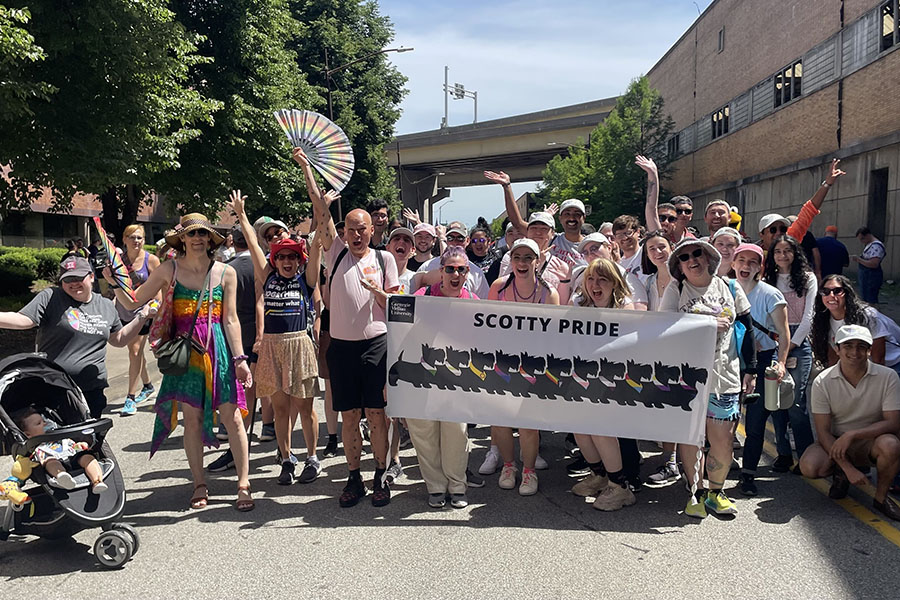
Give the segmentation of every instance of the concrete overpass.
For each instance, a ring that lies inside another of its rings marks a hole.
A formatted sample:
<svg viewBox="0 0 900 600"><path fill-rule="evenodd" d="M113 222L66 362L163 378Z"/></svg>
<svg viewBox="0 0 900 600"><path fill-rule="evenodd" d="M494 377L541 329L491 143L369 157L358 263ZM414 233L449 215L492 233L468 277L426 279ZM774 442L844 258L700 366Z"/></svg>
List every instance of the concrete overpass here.
<svg viewBox="0 0 900 600"><path fill-rule="evenodd" d="M430 219L433 204L449 195L449 188L477 185L485 183L483 170L502 170L509 174L513 182L540 181L543 169L553 156L566 152L567 146L586 141L590 133L614 109L616 97L477 123L398 136L385 147L388 164L396 169L403 206L418 209L424 219Z"/></svg>

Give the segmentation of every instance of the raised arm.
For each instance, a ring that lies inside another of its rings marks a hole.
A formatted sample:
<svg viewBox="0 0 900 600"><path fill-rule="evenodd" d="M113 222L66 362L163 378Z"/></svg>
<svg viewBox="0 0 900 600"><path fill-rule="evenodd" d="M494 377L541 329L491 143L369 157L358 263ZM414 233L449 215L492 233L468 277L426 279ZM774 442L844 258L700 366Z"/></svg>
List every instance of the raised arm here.
<svg viewBox="0 0 900 600"><path fill-rule="evenodd" d="M647 192L645 208L645 220L648 231L654 231L661 228L658 215L659 180L658 173L658 169L654 161L650 158L638 154L635 158L635 164L647 173Z"/></svg>
<svg viewBox="0 0 900 600"><path fill-rule="evenodd" d="M314 213L316 217L316 236L322 235L322 246L325 251L329 250L337 235L335 226L324 197L319 191L315 181L309 161L301 148L293 148L292 159L299 164L303 170L307 184L308 194L313 205Z"/></svg>
<svg viewBox="0 0 900 600"><path fill-rule="evenodd" d="M798 214L798 218L788 229L787 234L799 241L803 239L811 224L814 217L818 215L822 205L830 189L839 177L846 173L839 168L840 159L833 159L830 170L823 183L815 193L801 208Z"/></svg>
<svg viewBox="0 0 900 600"><path fill-rule="evenodd" d="M527 233L527 223L524 219L515 201L515 197L511 188L510 177L504 172L484 171L484 176L489 180L494 183L500 184L503 188L505 205L508 217L513 226L517 229L524 235Z"/></svg>
<svg viewBox="0 0 900 600"><path fill-rule="evenodd" d="M321 244L314 242L310 244L308 260L306 267L305 275L308 286L312 289L315 290L319 281L319 277L322 253Z"/></svg>
<svg viewBox="0 0 900 600"><path fill-rule="evenodd" d="M229 200L227 204L238 218L248 246L254 267L254 272L257 280L265 281L270 267L267 263L265 254L260 246L256 235L256 231L250 222L245 212L245 206L246 196L242 196L240 190L233 190L229 196Z"/></svg>

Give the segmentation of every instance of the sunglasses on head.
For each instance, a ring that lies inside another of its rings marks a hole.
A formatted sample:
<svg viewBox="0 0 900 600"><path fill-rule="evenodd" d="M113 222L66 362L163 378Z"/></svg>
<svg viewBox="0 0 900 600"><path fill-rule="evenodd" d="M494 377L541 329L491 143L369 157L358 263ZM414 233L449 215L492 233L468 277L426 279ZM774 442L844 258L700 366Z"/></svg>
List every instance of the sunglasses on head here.
<svg viewBox="0 0 900 600"><path fill-rule="evenodd" d="M444 266L444 272L451 275L455 273L464 274L469 268L465 266Z"/></svg>
<svg viewBox="0 0 900 600"><path fill-rule="evenodd" d="M209 231L205 229L196 229L187 232L186 235L189 237L193 237L197 236L202 237L209 237Z"/></svg>
<svg viewBox="0 0 900 600"><path fill-rule="evenodd" d="M674 223L678 220L677 216L671 215L658 215L658 217L661 223L667 222Z"/></svg>
<svg viewBox="0 0 900 600"><path fill-rule="evenodd" d="M845 291L843 287L836 287L832 288L822 288L820 291L820 295L824 297L831 295L839 296L844 295Z"/></svg>
<svg viewBox="0 0 900 600"><path fill-rule="evenodd" d="M682 215L683 214L688 215L692 214L693 210L692 208L676 208L675 210L678 215Z"/></svg>
<svg viewBox="0 0 900 600"><path fill-rule="evenodd" d="M785 225L777 226L773 225L768 228L768 232L773 235L779 234L786 234L788 229Z"/></svg>
<svg viewBox="0 0 900 600"><path fill-rule="evenodd" d="M704 253L703 248L697 248L689 253L686 252L678 255L678 259L682 262L687 262L691 257L698 258Z"/></svg>

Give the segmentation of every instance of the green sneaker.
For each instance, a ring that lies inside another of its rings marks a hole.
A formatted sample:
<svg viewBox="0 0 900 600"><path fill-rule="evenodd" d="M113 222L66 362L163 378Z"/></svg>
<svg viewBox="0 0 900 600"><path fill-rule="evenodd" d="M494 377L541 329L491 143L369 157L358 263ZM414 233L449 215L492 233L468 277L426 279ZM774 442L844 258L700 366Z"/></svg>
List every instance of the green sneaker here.
<svg viewBox="0 0 900 600"><path fill-rule="evenodd" d="M685 515L696 518L702 519L707 517L707 512L703 500L695 501L693 497L689 499L684 511Z"/></svg>
<svg viewBox="0 0 900 600"><path fill-rule="evenodd" d="M738 513L737 508L734 502L726 496L724 492L721 490L717 492L709 491L706 496L704 503L708 509L719 515L734 515Z"/></svg>

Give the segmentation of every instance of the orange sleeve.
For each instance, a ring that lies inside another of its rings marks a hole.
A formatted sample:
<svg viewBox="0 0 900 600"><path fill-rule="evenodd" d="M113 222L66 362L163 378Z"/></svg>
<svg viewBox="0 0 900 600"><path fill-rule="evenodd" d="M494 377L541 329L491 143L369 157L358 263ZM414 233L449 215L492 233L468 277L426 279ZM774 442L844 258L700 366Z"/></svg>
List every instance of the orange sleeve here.
<svg viewBox="0 0 900 600"><path fill-rule="evenodd" d="M813 220L820 212L819 210L814 207L811 201L806 201L801 208L797 220L787 229L787 234L799 242L802 241L810 226Z"/></svg>

